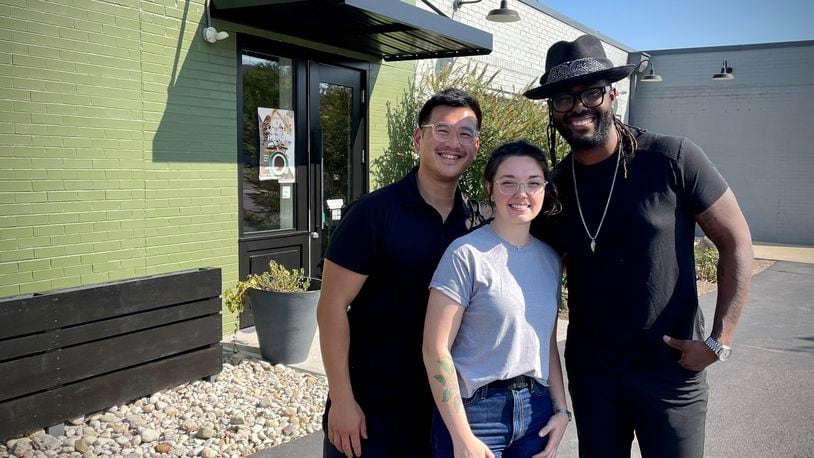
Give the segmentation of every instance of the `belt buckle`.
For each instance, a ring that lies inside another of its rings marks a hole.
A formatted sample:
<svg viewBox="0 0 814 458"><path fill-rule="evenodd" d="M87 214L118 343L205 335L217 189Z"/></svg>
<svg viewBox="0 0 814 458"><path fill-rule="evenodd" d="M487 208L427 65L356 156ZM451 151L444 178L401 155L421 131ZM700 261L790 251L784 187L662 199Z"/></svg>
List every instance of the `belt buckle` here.
<svg viewBox="0 0 814 458"><path fill-rule="evenodd" d="M529 377L525 376L526 375L522 375L514 378L510 386L510 389L521 389L530 387Z"/></svg>

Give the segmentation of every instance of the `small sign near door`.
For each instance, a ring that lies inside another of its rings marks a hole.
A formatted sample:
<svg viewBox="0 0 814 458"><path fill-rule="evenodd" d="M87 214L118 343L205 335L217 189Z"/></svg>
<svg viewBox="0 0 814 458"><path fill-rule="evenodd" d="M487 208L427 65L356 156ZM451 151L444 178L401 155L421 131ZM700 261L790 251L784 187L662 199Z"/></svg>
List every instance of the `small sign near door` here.
<svg viewBox="0 0 814 458"><path fill-rule="evenodd" d="M341 209L344 203L343 199L328 199L326 202L327 206L330 211L331 216L331 220L338 221L336 220L341 220Z"/></svg>
<svg viewBox="0 0 814 458"><path fill-rule="evenodd" d="M295 134L294 111L274 108L258 107L260 153L259 180L276 180L280 183L295 183L294 166Z"/></svg>

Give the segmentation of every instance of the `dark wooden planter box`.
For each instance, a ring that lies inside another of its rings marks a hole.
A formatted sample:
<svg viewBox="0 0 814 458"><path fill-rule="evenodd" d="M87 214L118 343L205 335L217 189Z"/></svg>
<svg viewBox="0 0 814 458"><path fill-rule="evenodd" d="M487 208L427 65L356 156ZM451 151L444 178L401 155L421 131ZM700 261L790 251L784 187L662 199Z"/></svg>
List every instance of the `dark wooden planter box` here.
<svg viewBox="0 0 814 458"><path fill-rule="evenodd" d="M166 388L217 374L222 369L221 284L221 269L200 269L17 297L0 300L0 441L130 401Z"/></svg>

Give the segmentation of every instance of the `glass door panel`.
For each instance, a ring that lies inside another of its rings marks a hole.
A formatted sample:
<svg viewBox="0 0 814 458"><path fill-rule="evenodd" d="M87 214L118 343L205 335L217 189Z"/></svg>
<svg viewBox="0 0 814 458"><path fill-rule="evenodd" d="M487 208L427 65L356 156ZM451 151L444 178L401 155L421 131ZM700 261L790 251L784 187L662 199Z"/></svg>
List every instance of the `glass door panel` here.
<svg viewBox="0 0 814 458"><path fill-rule="evenodd" d="M241 234L288 229L294 229L296 195L294 169L294 76L293 61L287 58L271 56L260 57L244 54L242 58L242 142L240 146L241 212Z"/></svg>
<svg viewBox="0 0 814 458"><path fill-rule="evenodd" d="M322 207L321 228L322 252L323 256L331 235L341 219L343 206L350 202L353 197L352 182L353 177L352 166L352 130L351 115L353 92L353 88L330 83L320 82L320 121L322 128L322 140L323 152L322 165L323 169L322 178Z"/></svg>
<svg viewBox="0 0 814 458"><path fill-rule="evenodd" d="M362 71L313 63L310 66L311 92L311 111L310 124L311 152L316 170L316 197L313 201L313 213L314 229L312 245L312 270L315 276L321 276L322 259L334 230L342 220L344 207L361 194L364 186L363 159L364 136L363 132L362 85Z"/></svg>

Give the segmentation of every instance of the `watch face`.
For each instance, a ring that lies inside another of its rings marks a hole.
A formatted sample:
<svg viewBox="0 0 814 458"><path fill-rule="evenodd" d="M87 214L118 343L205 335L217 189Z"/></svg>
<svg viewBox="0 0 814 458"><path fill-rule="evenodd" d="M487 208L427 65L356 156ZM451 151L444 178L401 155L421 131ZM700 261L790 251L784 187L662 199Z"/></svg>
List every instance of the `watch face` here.
<svg viewBox="0 0 814 458"><path fill-rule="evenodd" d="M731 355L732 349L730 348L724 347L724 349L723 347L718 355L718 357L720 361L724 361L728 359Z"/></svg>

